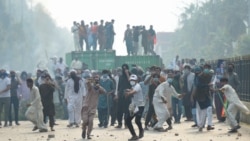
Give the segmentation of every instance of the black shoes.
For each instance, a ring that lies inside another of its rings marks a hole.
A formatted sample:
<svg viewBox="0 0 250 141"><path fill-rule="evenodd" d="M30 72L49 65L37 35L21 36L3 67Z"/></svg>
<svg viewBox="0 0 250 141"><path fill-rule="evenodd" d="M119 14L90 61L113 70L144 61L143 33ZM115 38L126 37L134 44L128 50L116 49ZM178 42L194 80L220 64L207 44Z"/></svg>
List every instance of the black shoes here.
<svg viewBox="0 0 250 141"><path fill-rule="evenodd" d="M48 130L46 129L40 129L39 132L48 132Z"/></svg>
<svg viewBox="0 0 250 141"><path fill-rule="evenodd" d="M170 126L166 129L169 130L174 129L172 128L174 127Z"/></svg>
<svg viewBox="0 0 250 141"><path fill-rule="evenodd" d="M197 124L195 124L190 127L197 127Z"/></svg>
<svg viewBox="0 0 250 141"><path fill-rule="evenodd" d="M155 128L153 129L159 132L167 132L167 129L161 128Z"/></svg>
<svg viewBox="0 0 250 141"><path fill-rule="evenodd" d="M114 128L120 128L118 129L122 128L122 125L118 125Z"/></svg>
<svg viewBox="0 0 250 141"><path fill-rule="evenodd" d="M36 131L38 128L36 125L32 130L32 131Z"/></svg>
<svg viewBox="0 0 250 141"><path fill-rule="evenodd" d="M140 138L144 137L144 131L142 131L144 130L140 131L139 135L139 139Z"/></svg>
<svg viewBox="0 0 250 141"><path fill-rule="evenodd" d="M82 131L82 138L85 139L86 135L86 131Z"/></svg>
<svg viewBox="0 0 250 141"><path fill-rule="evenodd" d="M100 122L98 125L99 128L103 127L103 126Z"/></svg>
<svg viewBox="0 0 250 141"><path fill-rule="evenodd" d="M236 133L239 128L240 130L241 126L238 125L236 126L229 131L228 133Z"/></svg>
<svg viewBox="0 0 250 141"><path fill-rule="evenodd" d="M133 136L129 139L127 140L130 141L134 141L139 139L139 137L135 135Z"/></svg>
<svg viewBox="0 0 250 141"><path fill-rule="evenodd" d="M51 127L51 131L55 131L53 127Z"/></svg>
<svg viewBox="0 0 250 141"><path fill-rule="evenodd" d="M207 127L207 130L214 130L214 127L210 126L209 124Z"/></svg>

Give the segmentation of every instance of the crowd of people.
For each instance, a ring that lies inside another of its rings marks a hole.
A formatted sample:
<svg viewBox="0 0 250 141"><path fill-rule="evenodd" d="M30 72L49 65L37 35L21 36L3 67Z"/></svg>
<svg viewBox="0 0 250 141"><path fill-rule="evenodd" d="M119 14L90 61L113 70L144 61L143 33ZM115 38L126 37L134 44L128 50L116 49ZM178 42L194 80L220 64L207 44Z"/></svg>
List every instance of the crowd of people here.
<svg viewBox="0 0 250 141"><path fill-rule="evenodd" d="M114 125L116 129L127 128L132 136L129 140L137 140L144 137L144 132L152 129L157 132L165 132L173 128L173 122L178 125L182 122L181 118L186 117L185 121L193 123L192 127L197 127L199 132L203 131L207 121L207 130L212 130L215 128L212 122L213 111L215 111L218 121L223 122L227 119L231 128L230 133L234 133L240 128L239 121L239 112L241 111L246 114L250 114L249 110L239 99L237 93L240 83L237 73L234 70L234 64L219 61L217 68L213 68L202 59L198 62L194 59L186 59L180 60L178 55L167 68L163 68L156 66L150 66L145 70L134 64L131 69L127 64L122 64L121 67L111 70L93 71L95 70L82 69L81 62L77 59L72 62L70 67L66 66L60 57L59 61L55 60L52 75L46 70L42 70L38 69L34 78L23 71L19 76L15 71L0 70L0 118L4 107L4 127L8 126L12 126L11 107L13 104L15 112L15 123L19 126L18 113L19 101L27 106L25 114L26 118L31 121L34 125L33 131L48 132L46 124L49 120L49 126L51 131L55 131L54 127L55 123L55 107L53 101L53 93L58 90L60 102L63 104L65 117L68 121L68 128L78 127L82 124L82 138L91 139L91 135L93 128L93 121L96 114L98 114L99 128L107 128ZM132 121L134 118L139 130L138 134L134 129ZM164 128L165 121L168 127ZM227 105L223 104L227 101Z"/></svg>
<svg viewBox="0 0 250 141"><path fill-rule="evenodd" d="M126 45L127 50L127 54L130 56L131 55L138 55L138 51L140 46L143 47L144 51L144 55L150 55L148 54L155 55L157 54L154 51L154 45L156 42L156 33L154 29L153 30L153 25L150 25L150 28L147 30L145 26L132 26L132 29L128 23L127 25L127 29L125 30L124 37L124 41Z"/></svg>
<svg viewBox="0 0 250 141"><path fill-rule="evenodd" d="M114 37L115 37L114 24L115 20L112 19L111 21L106 21L104 24L104 20L100 20L100 24L96 21L92 22L89 23L91 24L85 24L84 20L83 20L79 23L75 22L74 20L73 25L71 28L71 32L73 33L73 37L74 41L75 51L84 51L82 50L88 51L92 50L95 51L99 48L100 51L110 51L113 49ZM147 30L145 26L132 26L132 29L128 23L126 28L127 28L124 33L124 37L123 41L125 42L127 53L127 55L139 55L138 51L140 47L144 49L144 55L157 55L154 51L154 46L156 42L156 33L154 29L153 30L153 25L149 25L151 26ZM85 50L84 48L85 45Z"/></svg>
<svg viewBox="0 0 250 141"><path fill-rule="evenodd" d="M110 21L106 21L104 24L104 20L100 20L100 21L99 25L97 21L91 22L89 23L91 24L85 24L84 20L83 20L79 23L78 24L75 20L73 23L73 25L71 28L71 32L73 33L73 37L74 41L75 51L83 51L84 49L84 42L85 44L85 49L86 51L95 50L93 51L97 50L97 45L99 45L99 50L102 50L111 51L113 47L115 33L114 28L114 24L115 20L113 19Z"/></svg>

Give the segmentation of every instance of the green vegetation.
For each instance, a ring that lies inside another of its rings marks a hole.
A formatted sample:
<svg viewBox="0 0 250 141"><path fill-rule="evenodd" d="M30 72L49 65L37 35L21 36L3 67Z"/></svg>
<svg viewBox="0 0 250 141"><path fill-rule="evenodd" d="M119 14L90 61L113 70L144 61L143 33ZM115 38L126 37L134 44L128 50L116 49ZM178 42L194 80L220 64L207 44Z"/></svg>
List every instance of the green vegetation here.
<svg viewBox="0 0 250 141"><path fill-rule="evenodd" d="M183 58L203 58L211 60L211 59L226 58L235 56L244 55L250 54L250 35L247 34L247 23L250 27L250 17L249 11L250 6L248 0L208 0L202 3L196 4L192 4L185 8L184 12L180 15L179 27L174 34L174 38L172 42L174 46L171 50L178 53Z"/></svg>

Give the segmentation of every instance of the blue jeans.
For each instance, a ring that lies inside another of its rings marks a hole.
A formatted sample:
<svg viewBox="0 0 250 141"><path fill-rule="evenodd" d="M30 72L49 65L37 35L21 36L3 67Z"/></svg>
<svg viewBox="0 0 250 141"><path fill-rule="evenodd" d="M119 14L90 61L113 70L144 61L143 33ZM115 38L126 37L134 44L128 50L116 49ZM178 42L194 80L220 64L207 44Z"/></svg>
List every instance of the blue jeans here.
<svg viewBox="0 0 250 141"><path fill-rule="evenodd" d="M182 100L180 100L174 97L172 97L172 108L173 114L175 121L176 122L180 122L180 120L182 112Z"/></svg>

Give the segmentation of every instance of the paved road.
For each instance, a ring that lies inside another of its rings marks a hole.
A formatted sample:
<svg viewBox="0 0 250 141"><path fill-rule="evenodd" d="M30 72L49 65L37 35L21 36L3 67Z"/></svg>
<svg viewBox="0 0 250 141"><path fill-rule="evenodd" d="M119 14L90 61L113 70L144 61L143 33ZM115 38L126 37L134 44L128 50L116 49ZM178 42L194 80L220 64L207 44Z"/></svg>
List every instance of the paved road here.
<svg viewBox="0 0 250 141"><path fill-rule="evenodd" d="M241 124L242 128L240 129L238 133L230 134L227 133L229 128L225 123L218 123L214 118L214 124L215 130L211 131L203 130L203 132L198 132L198 128L191 128L192 122L188 122L182 121L181 124L174 124L173 129L167 132L156 132L152 130L146 131L145 132L144 138L140 139L140 141L234 141L232 140L241 141L250 141L250 125L245 124ZM81 138L81 128L66 128L67 122L66 120L57 120L58 125L54 127L56 131L52 132L50 131L45 133L33 132L31 131L33 127L32 123L25 121L21 121L21 126L4 127L0 128L0 141L84 141ZM99 120L95 119L94 124L94 129L92 133L92 140L97 141L127 141L131 137L128 129L116 129L113 127L108 127L107 129L99 128L97 125ZM138 132L135 123L134 125L137 132ZM54 138L49 138L50 135Z"/></svg>

